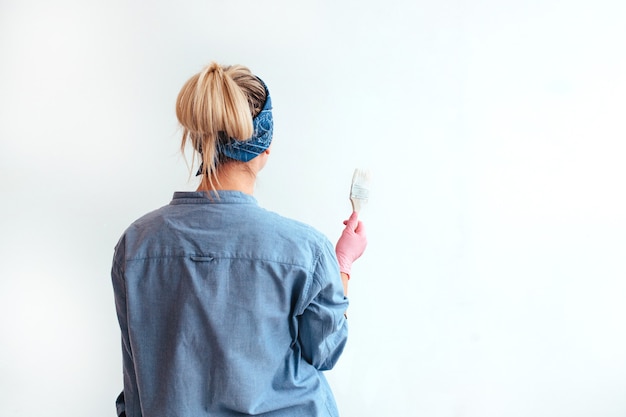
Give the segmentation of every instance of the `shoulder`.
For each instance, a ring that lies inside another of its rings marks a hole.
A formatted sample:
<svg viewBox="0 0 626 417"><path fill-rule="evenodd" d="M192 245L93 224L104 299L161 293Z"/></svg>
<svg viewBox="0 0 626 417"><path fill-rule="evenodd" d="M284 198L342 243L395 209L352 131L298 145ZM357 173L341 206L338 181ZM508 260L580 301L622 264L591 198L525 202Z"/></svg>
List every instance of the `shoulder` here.
<svg viewBox="0 0 626 417"><path fill-rule="evenodd" d="M240 232L238 237L233 237L236 247L235 251L249 254L260 259L272 260L287 264L300 265L310 271L314 268L320 257L327 258L334 253L334 247L323 233L314 227L301 221L290 218L258 206L254 209L241 214L239 225L231 224L232 229Z"/></svg>
<svg viewBox="0 0 626 417"><path fill-rule="evenodd" d="M164 206L149 212L139 217L130 224L124 231L123 235L132 236L138 233L140 234L145 233L146 230L159 228L162 223L166 220L170 206Z"/></svg>
<svg viewBox="0 0 626 417"><path fill-rule="evenodd" d="M162 226L167 220L167 213L169 206L164 206L147 213L139 217L124 229L115 247L115 252L129 252L139 241L143 241L152 236L157 239L157 235L161 229L162 231Z"/></svg>
<svg viewBox="0 0 626 417"><path fill-rule="evenodd" d="M274 233L287 241L295 241L299 242L308 241L317 245L325 245L328 241L327 237L320 231L313 226L298 220L284 216L275 212L270 211L263 209L259 209L263 211L263 215L266 219L266 223L261 225L263 232L269 232Z"/></svg>

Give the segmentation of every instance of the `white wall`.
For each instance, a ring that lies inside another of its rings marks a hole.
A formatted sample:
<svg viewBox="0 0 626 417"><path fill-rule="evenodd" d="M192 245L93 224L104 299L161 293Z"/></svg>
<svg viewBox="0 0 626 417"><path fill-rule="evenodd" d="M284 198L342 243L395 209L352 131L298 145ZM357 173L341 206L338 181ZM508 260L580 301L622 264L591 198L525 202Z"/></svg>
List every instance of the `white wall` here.
<svg viewBox="0 0 626 417"><path fill-rule="evenodd" d="M246 64L269 83L275 106L276 130L273 159L258 181L257 196L263 206L314 225L335 241L350 210L347 193L352 170L359 165L373 169L372 201L361 215L369 230L370 248L355 267L351 290L351 341L340 364L329 375L343 416L514 417L614 417L626 415L626 283L625 113L626 109L626 7L621 0L331 1L74 1L0 0L0 334L0 416L114 416L113 400L121 388L121 358L109 274L112 249L123 229L136 217L168 202L174 190L195 188L177 148L179 139L173 107L181 83L211 61Z"/></svg>

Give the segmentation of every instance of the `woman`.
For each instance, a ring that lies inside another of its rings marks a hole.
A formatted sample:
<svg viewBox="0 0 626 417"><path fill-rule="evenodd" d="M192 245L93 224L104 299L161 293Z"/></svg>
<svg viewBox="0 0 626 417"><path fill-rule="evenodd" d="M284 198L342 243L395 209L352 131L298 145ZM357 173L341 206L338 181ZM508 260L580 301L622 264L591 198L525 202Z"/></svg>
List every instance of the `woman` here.
<svg viewBox="0 0 626 417"><path fill-rule="evenodd" d="M321 371L333 368L346 344L347 286L352 262L362 254L366 246L365 229L353 212L335 248L322 234L310 227L260 208L252 195L257 174L269 158L273 127L270 93L264 83L243 66L221 66L214 63L189 79L179 93L175 111L183 129L182 150L190 142L199 156L201 181L197 192L176 192L171 203L138 219L123 234L116 247L111 274L122 337L124 388L117 401L118 415L132 417L183 417L260 415L267 416L338 416L337 405Z"/></svg>

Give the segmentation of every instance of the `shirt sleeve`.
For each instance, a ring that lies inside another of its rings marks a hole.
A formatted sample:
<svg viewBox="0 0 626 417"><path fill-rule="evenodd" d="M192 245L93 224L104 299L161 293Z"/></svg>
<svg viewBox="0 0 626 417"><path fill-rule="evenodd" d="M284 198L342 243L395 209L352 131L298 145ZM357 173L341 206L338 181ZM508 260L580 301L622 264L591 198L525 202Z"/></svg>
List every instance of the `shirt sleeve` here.
<svg viewBox="0 0 626 417"><path fill-rule="evenodd" d="M125 241L123 236L116 246L111 271L111 275L115 301L116 311L121 332L121 338L123 361L124 389L116 400L116 408L118 417L125 417L127 406L130 403L132 411L134 405L139 403L137 395L136 380L131 350L127 317L126 288L124 274Z"/></svg>
<svg viewBox="0 0 626 417"><path fill-rule="evenodd" d="M338 360L346 344L348 331L346 319L344 315L348 305L348 300L345 296L335 253L330 242L325 242L315 265L312 282L307 293L308 302L303 312L299 317L299 341L301 346L303 358L317 369L322 370L332 369Z"/></svg>
<svg viewBox="0 0 626 417"><path fill-rule="evenodd" d="M124 392L122 391L119 395L116 400L116 406L117 416L120 417L126 417L125 411Z"/></svg>

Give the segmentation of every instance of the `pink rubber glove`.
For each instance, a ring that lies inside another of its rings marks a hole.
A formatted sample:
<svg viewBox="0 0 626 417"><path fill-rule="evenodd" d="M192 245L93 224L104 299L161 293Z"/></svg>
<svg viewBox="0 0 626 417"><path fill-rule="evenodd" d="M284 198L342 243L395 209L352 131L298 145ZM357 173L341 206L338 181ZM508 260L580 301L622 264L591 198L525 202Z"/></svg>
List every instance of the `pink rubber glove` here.
<svg viewBox="0 0 626 417"><path fill-rule="evenodd" d="M336 245L335 250L339 265L340 272L350 275L352 263L362 255L367 245L367 241L364 224L358 220L358 212L353 212L349 219L343 222L346 226Z"/></svg>

